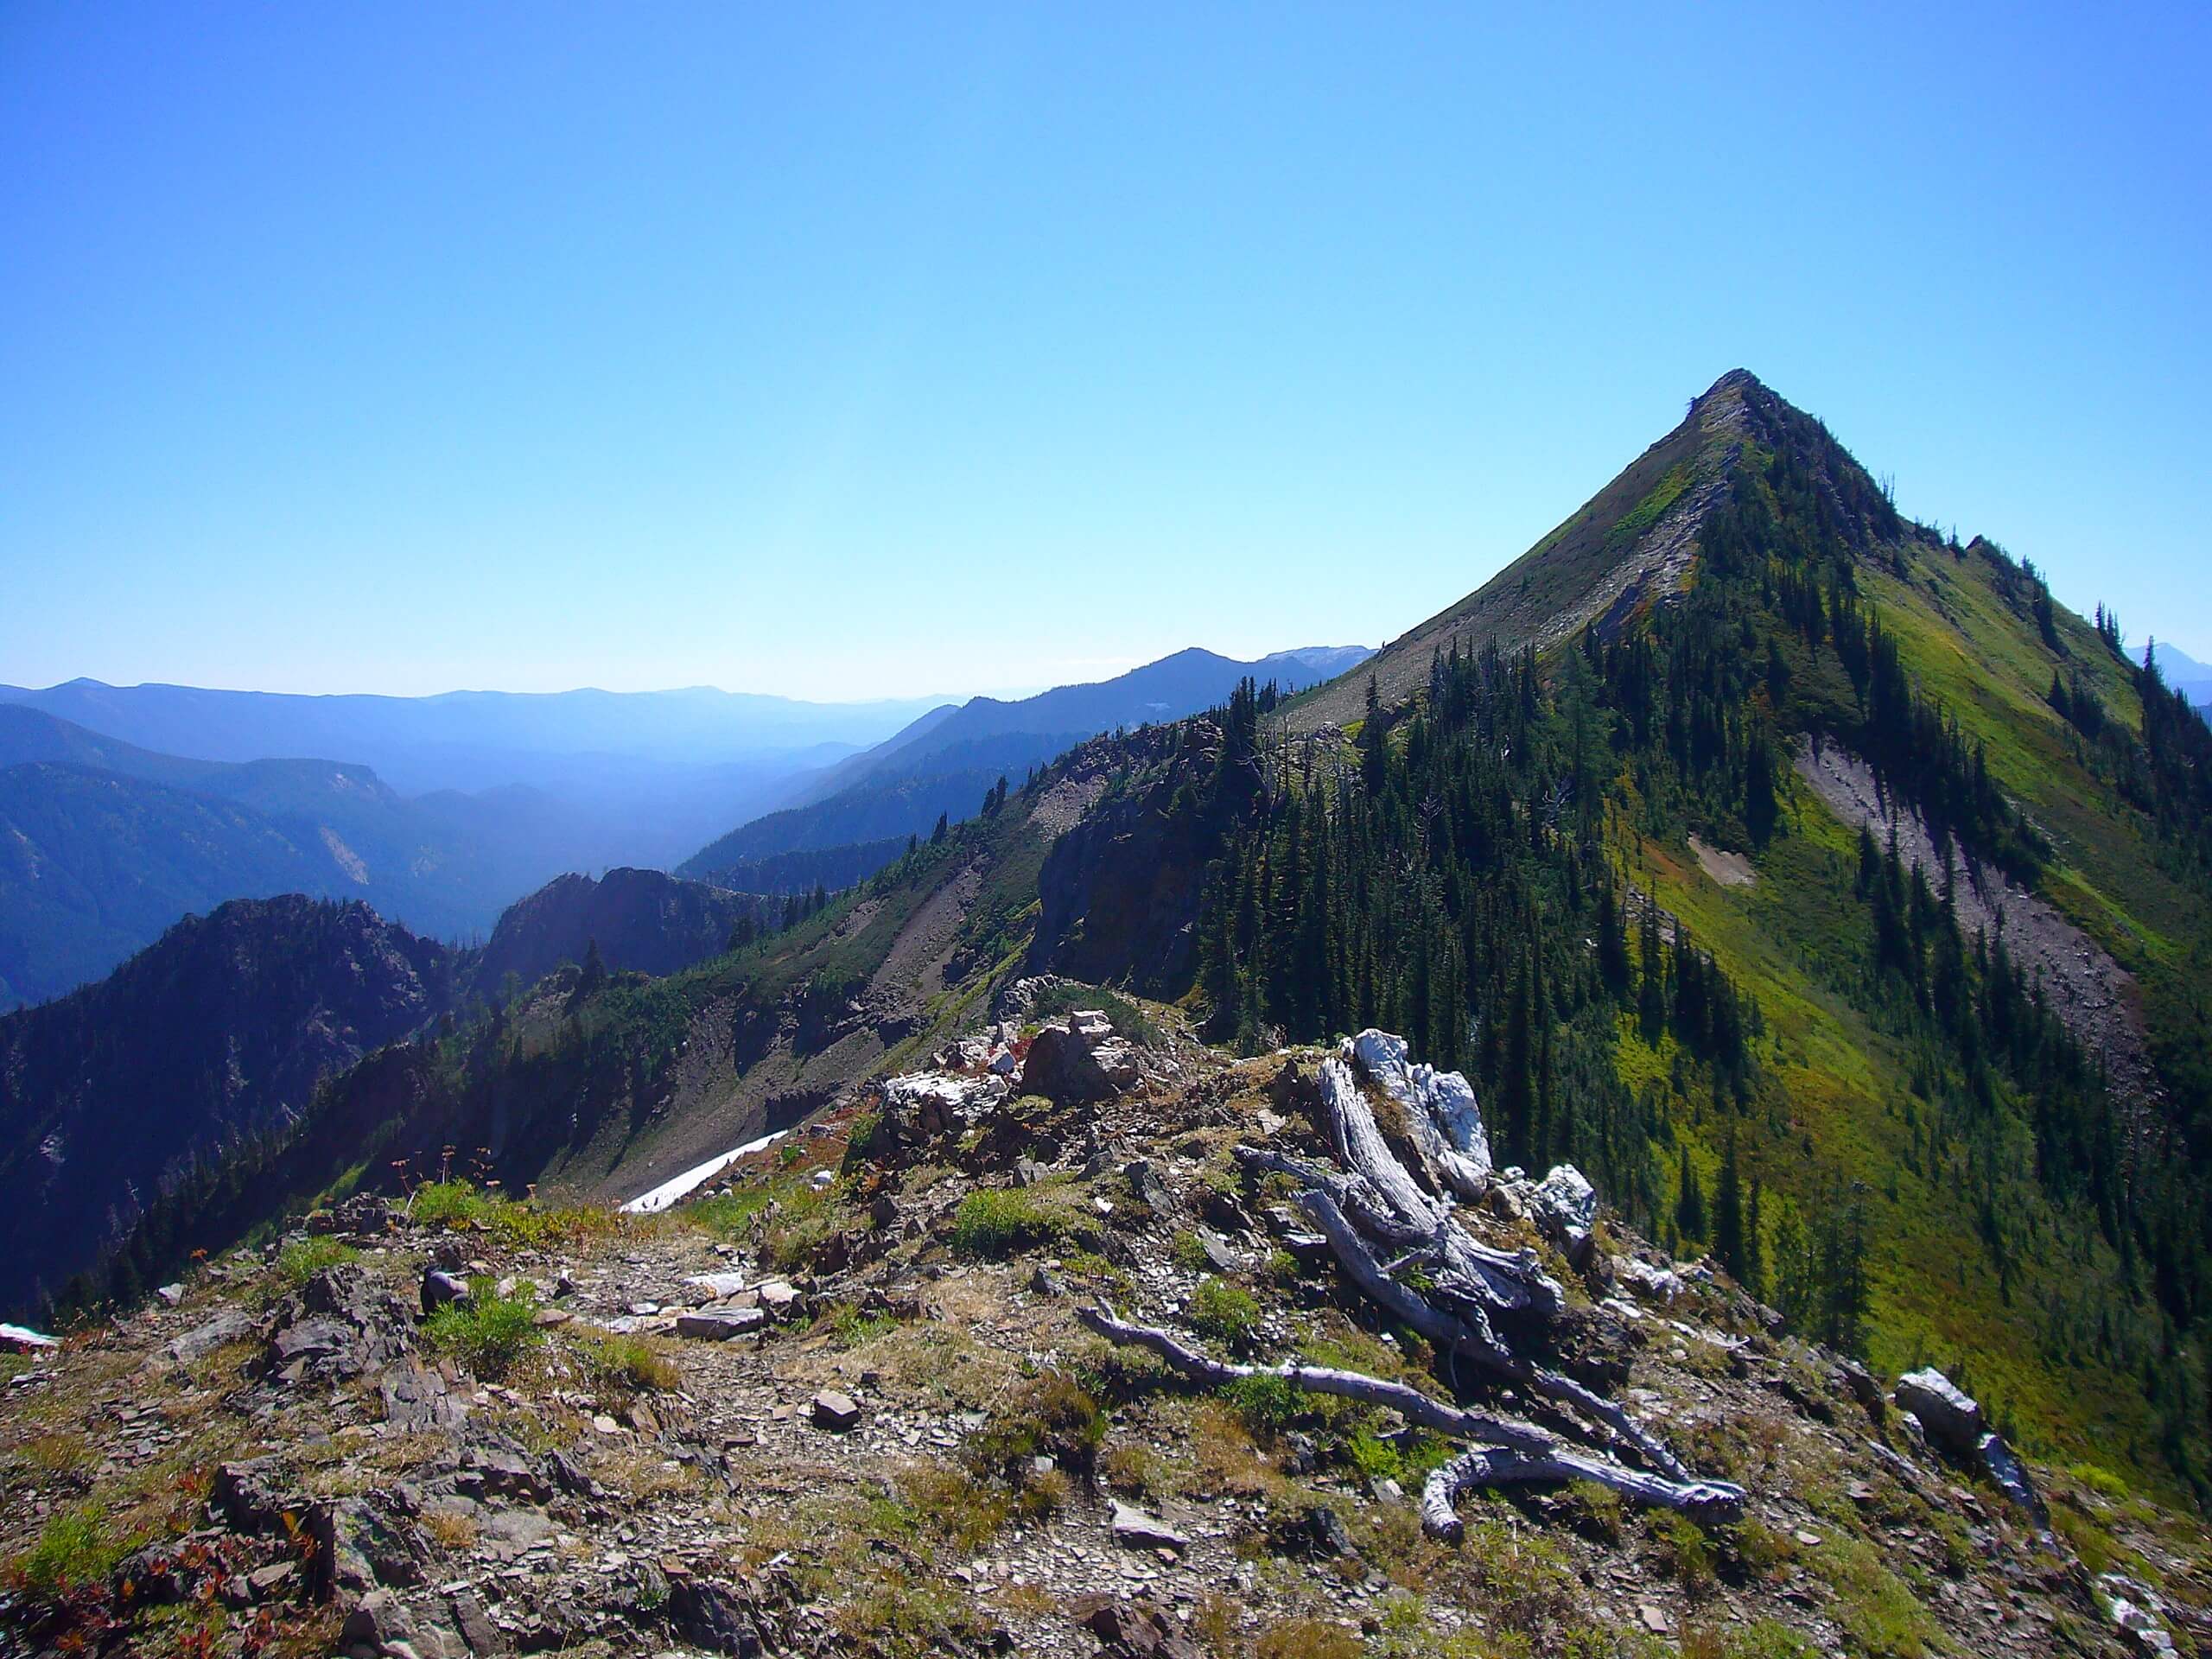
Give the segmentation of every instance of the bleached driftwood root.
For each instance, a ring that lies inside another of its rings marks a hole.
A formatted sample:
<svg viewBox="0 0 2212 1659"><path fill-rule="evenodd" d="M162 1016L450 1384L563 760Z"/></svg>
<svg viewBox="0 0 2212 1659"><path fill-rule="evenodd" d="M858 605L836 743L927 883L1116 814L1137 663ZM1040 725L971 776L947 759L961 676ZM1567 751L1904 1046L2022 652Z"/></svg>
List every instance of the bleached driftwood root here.
<svg viewBox="0 0 2212 1659"><path fill-rule="evenodd" d="M1363 1233L1417 1259L1427 1266L1440 1291L1497 1311L1532 1310L1547 1317L1556 1314L1565 1304L1560 1285L1542 1272L1533 1250L1503 1251L1479 1243L1452 1219L1449 1209L1440 1205L1417 1220L1403 1220L1365 1177L1339 1172L1271 1150L1239 1145L1234 1155L1248 1168L1284 1174L1328 1196L1351 1217Z"/></svg>
<svg viewBox="0 0 2212 1659"><path fill-rule="evenodd" d="M1359 1373L1301 1364L1237 1365L1212 1359L1161 1330L1123 1322L1102 1307L1081 1314L1088 1326L1113 1340L1147 1347L1183 1375L1219 1385L1256 1376L1395 1408L1409 1421L1473 1444L1429 1478L1421 1500L1424 1527L1436 1536L1459 1536L1456 1498L1476 1487L1539 1481L1591 1480L1638 1501L1708 1518L1739 1514L1745 1495L1735 1484L1698 1478L1659 1437L1597 1392L1516 1352L1492 1316L1513 1316L1515 1332L1562 1313L1566 1294L1533 1249L1503 1250L1480 1242L1461 1222L1452 1197L1480 1198L1492 1185L1488 1141L1465 1079L1408 1064L1402 1040L1368 1031L1323 1061L1308 1104L1338 1165L1243 1144L1235 1153L1248 1175L1283 1174L1297 1184L1296 1202L1352 1285L1393 1319L1494 1382L1557 1407L1579 1446L1534 1425L1446 1405L1406 1386ZM1387 1135L1351 1062L1355 1059L1403 1116ZM1564 1167L1550 1179L1567 1179L1591 1203L1587 1183Z"/></svg>
<svg viewBox="0 0 2212 1659"><path fill-rule="evenodd" d="M1505 1381L1568 1407L1613 1431L1662 1473L1679 1482L1693 1478L1689 1471L1661 1441L1637 1423L1622 1408L1566 1376L1534 1364L1516 1354L1500 1339L1478 1307L1456 1314L1440 1311L1418 1293L1387 1274L1346 1217L1325 1192L1311 1189L1299 1196L1300 1204L1331 1245L1339 1264L1362 1291L1424 1337Z"/></svg>
<svg viewBox="0 0 2212 1659"><path fill-rule="evenodd" d="M1588 1480L1650 1505L1681 1510L1707 1518L1728 1518L1741 1511L1743 1491L1727 1483L1669 1478L1574 1451L1532 1425L1452 1407L1402 1384L1357 1372L1289 1362L1274 1367L1216 1361L1159 1328L1124 1322L1103 1306L1077 1309L1080 1322L1111 1341L1146 1348L1182 1375L1217 1387L1255 1376L1274 1376L1294 1387L1395 1408L1410 1422L1452 1437L1481 1442L1433 1472L1425 1484L1421 1504L1423 1527L1432 1535L1455 1541L1463 1530L1455 1506L1459 1497L1482 1487L1527 1482Z"/></svg>

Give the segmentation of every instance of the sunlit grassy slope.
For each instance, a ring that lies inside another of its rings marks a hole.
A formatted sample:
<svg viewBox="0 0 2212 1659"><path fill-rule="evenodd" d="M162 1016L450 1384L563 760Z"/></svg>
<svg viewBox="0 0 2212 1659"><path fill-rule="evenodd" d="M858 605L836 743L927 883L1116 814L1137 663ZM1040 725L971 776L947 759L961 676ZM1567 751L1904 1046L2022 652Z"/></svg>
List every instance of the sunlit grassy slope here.
<svg viewBox="0 0 2212 1659"><path fill-rule="evenodd" d="M1757 886L1726 888L1706 875L1687 849L1623 838L1618 850L1636 880L1757 997L1767 1026L1764 1058L1787 1103L1783 1120L1768 1123L1755 1160L1768 1191L1809 1210L1843 1181L1872 1215L1873 1314L1868 1357L1890 1371L1933 1360L1964 1378L2037 1451L2151 1471L2157 1464L2143 1381L2122 1357L2101 1357L2094 1335L2099 1319L2135 1323L2137 1341L2155 1344L2154 1319L2121 1290L2114 1252L2078 1217L2059 1215L2026 1178L2007 1184L2011 1218L1997 1247L1955 1165L1927 1157L1911 1055L1848 995L1871 950L1871 922L1854 890L1857 836L1792 776L1785 831L1757 857ZM2153 1038L2203 1014L2202 975L2191 976L2189 943L2209 931L2202 893L2171 874L2146 823L2092 776L2075 734L2045 700L2054 668L2091 682L2110 715L2139 729L2140 709L2129 673L2082 619L2059 611L2057 653L2004 594L2001 569L1977 548L1954 553L1916 546L1896 571L1862 566L1861 589L1899 639L1909 670L1987 746L1991 767L2050 839L2055 853L2040 892L2141 978ZM1631 1019L1624 1018L1618 1058L1630 1085L1665 1072L1672 1055L1647 1047ZM1718 1160L1718 1122L1676 1125L1713 1186ZM2004 1161L2031 1171L2034 1151L2016 1123Z"/></svg>

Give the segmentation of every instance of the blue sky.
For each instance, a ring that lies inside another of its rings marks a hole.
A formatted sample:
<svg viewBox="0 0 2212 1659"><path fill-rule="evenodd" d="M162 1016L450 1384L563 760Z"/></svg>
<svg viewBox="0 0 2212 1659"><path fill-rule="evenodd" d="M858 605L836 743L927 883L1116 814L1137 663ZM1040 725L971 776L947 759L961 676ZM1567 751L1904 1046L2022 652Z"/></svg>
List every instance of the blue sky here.
<svg viewBox="0 0 2212 1659"><path fill-rule="evenodd" d="M1923 518L1991 535L2045 568L2061 597L2212 659L2202 481L2211 430L2209 16L2201 6L2072 16L2057 9L1548 8L1539 18L1457 8L14 5L0 22L0 680L155 679L313 691L713 684L820 697L983 690L1096 677L1193 642L1237 653L1389 637L1480 584L1674 423L1688 397L1738 364L1819 415Z"/></svg>

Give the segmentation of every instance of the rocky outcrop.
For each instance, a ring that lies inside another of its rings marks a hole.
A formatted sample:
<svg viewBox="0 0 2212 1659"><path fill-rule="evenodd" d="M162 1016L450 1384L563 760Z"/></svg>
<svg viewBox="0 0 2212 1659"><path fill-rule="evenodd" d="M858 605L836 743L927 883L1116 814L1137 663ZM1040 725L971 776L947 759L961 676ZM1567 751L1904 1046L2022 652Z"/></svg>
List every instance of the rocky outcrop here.
<svg viewBox="0 0 2212 1659"><path fill-rule="evenodd" d="M1107 794L1053 843L1037 880L1039 911L1030 956L1031 966L1092 983L1120 983L1129 974L1137 990L1177 996L1189 986L1195 963L1195 928L1207 859L1211 855L1198 815L1166 810L1188 772L1179 731L1165 728L1121 739L1116 768L1143 780L1128 792ZM1067 778L1077 783L1099 769L1079 752ZM1203 734L1207 716L1196 722Z"/></svg>
<svg viewBox="0 0 2212 1659"><path fill-rule="evenodd" d="M1103 1013L1080 1011L1065 1019L1046 1021L1031 1039L1016 1086L1021 1093L1042 1095L1060 1103L1104 1100L1138 1082L1141 1072L1136 1051L1128 1041L1117 1036Z"/></svg>
<svg viewBox="0 0 2212 1659"><path fill-rule="evenodd" d="M1590 1259L1598 1211L1598 1197L1590 1182L1572 1164L1554 1166L1529 1194L1529 1209L1541 1227L1578 1269L1586 1266Z"/></svg>

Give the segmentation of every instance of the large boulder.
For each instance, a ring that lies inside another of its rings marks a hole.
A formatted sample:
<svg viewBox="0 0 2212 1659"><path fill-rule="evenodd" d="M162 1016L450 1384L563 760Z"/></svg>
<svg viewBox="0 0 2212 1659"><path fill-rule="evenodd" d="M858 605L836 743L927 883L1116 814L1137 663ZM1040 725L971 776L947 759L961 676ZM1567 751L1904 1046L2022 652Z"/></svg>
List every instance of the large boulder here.
<svg viewBox="0 0 2212 1659"><path fill-rule="evenodd" d="M1208 1651L1165 1609L1149 1599L1119 1600L1109 1595L1092 1593L1069 1604L1069 1616L1098 1639L1104 1653L1116 1659L1204 1659Z"/></svg>
<svg viewBox="0 0 2212 1659"><path fill-rule="evenodd" d="M1931 1367L1902 1376L1895 1390L1896 1405L1916 1417L1929 1440L1941 1449L1963 1460L1975 1460L1980 1440L1986 1429L1980 1403L1954 1385L1943 1373Z"/></svg>
<svg viewBox="0 0 2212 1659"><path fill-rule="evenodd" d="M1045 1023L1033 1036L1016 1087L1024 1094L1043 1095L1060 1103L1100 1101L1111 1097L1118 1090L1093 1052L1096 1039L1065 1020Z"/></svg>
<svg viewBox="0 0 2212 1659"><path fill-rule="evenodd" d="M1189 1539L1159 1517L1116 1499L1110 1499L1110 1528L1115 1541L1122 1547L1143 1550L1162 1548L1179 1551L1189 1548Z"/></svg>
<svg viewBox="0 0 2212 1659"><path fill-rule="evenodd" d="M997 1074L977 1077L955 1076L941 1071L921 1071L893 1077L882 1085L882 1104L885 1121L905 1140L916 1142L934 1139L963 1127L978 1109L995 1104L1007 1095L1007 1081Z"/></svg>
<svg viewBox="0 0 2212 1659"><path fill-rule="evenodd" d="M407 1305L374 1286L362 1268L348 1264L323 1268L278 1306L265 1357L269 1375L288 1386L348 1380L391 1364L409 1353L415 1316Z"/></svg>

